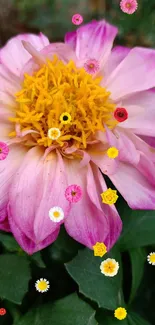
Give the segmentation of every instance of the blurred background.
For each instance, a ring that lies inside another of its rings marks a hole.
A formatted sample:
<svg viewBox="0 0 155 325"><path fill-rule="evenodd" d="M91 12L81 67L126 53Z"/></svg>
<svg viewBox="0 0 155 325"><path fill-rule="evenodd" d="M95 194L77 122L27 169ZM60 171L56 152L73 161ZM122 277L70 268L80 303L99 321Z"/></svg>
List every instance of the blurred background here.
<svg viewBox="0 0 155 325"><path fill-rule="evenodd" d="M120 0L0 0L0 46L4 45L9 38L17 34L30 32L37 33L41 31L47 35L51 41L62 41L64 37L65 32L73 30L77 28L77 26L73 25L71 19L73 14L80 13L83 17L85 23L93 19L100 19L105 18L110 22L119 27L119 34L116 42L120 44L124 44L130 47L137 45L149 47L155 47L155 0L139 0L138 3L139 4L138 9L134 14L130 15L126 14L121 11L119 6Z"/></svg>

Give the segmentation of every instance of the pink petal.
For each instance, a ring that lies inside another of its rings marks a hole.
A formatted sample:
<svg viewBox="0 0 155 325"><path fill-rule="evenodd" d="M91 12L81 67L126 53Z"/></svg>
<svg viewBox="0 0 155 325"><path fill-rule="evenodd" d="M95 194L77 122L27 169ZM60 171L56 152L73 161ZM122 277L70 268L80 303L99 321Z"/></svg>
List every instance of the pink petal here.
<svg viewBox="0 0 155 325"><path fill-rule="evenodd" d="M95 154L95 153L90 155L91 159L91 161L101 169L102 173L106 174L107 175L112 175L116 173L118 167L118 163L116 159L110 159L106 154L106 152L102 154Z"/></svg>
<svg viewBox="0 0 155 325"><path fill-rule="evenodd" d="M25 64L31 57L27 51L24 48L20 40L24 40L29 42L39 51L47 45L49 44L49 42L47 38L42 34L39 35L39 36L31 34L23 34L21 35L16 36L18 37L14 37L10 40L7 43L0 51L0 61L13 73L18 76L20 75L20 72Z"/></svg>
<svg viewBox="0 0 155 325"><path fill-rule="evenodd" d="M12 127L11 123L7 122L4 122L0 124L0 141L5 142L8 144L10 141L9 133L13 131L13 127Z"/></svg>
<svg viewBox="0 0 155 325"><path fill-rule="evenodd" d="M154 123L153 123L155 116L154 104L155 102L155 92L152 90L148 90L150 91L146 91L131 95L126 98L122 100L121 105L127 109L128 113L128 119L121 123L119 125L120 128L132 129L131 131L137 134L147 136L154 136L155 134L154 127Z"/></svg>
<svg viewBox="0 0 155 325"><path fill-rule="evenodd" d="M140 137L136 135L135 134L130 132L129 135L130 138L134 144L137 150L141 152L146 156L148 157L150 161L155 162L155 151L147 142L146 140L146 143L144 138L144 141L143 141L142 137ZM146 138L147 137L143 137L145 138Z"/></svg>
<svg viewBox="0 0 155 325"><path fill-rule="evenodd" d="M7 215L7 209L9 190L11 185L15 174L18 169L20 164L22 161L24 157L26 152L26 148L23 147L18 145L11 145L9 149L9 153L5 160L1 161L0 162L0 180L1 178L0 185L0 229L8 231L9 227L8 228Z"/></svg>
<svg viewBox="0 0 155 325"><path fill-rule="evenodd" d="M116 127L114 131L112 132L110 129L106 128L106 133L108 142L110 146L112 146L116 147L119 151L118 159L121 161L133 164L135 165L138 164L140 157L140 155L136 148L134 144L130 139L127 132L123 132L122 128Z"/></svg>
<svg viewBox="0 0 155 325"><path fill-rule="evenodd" d="M137 116L135 116L121 123L120 128L122 127L123 128L128 129L132 132L139 135L150 136L155 136L155 129L154 125L155 115L155 110L153 113L153 111L149 114L145 113L141 115Z"/></svg>
<svg viewBox="0 0 155 325"><path fill-rule="evenodd" d="M145 141L148 145L154 148L155 148L155 137L144 136L140 136L141 139Z"/></svg>
<svg viewBox="0 0 155 325"><path fill-rule="evenodd" d="M44 240L40 242L37 243L30 238L25 235L25 234L20 228L14 219L15 218L10 217L9 220L10 226L12 230L13 228L13 234L17 241L24 251L31 255L40 250L46 247L56 240L57 237L59 233L59 227ZM9 211L9 208L8 209Z"/></svg>
<svg viewBox="0 0 155 325"><path fill-rule="evenodd" d="M145 154L141 152L140 155L140 160L137 166L135 167L141 172L139 173L143 174L150 184L155 185L155 164L151 161L149 159Z"/></svg>
<svg viewBox="0 0 155 325"><path fill-rule="evenodd" d="M98 168L94 167L93 171L90 165L84 168L79 168L79 163L75 161L66 161L66 167L68 171L68 180L69 184L76 184L81 187L83 195L80 201L72 204L70 213L69 214L65 221L65 225L66 229L70 236L74 238L74 239L92 249L92 247L97 241L104 242L109 249L113 246L120 234L121 228L121 221L115 207L111 207L107 205L101 203L100 194L106 189L106 185L101 174L99 174Z"/></svg>
<svg viewBox="0 0 155 325"><path fill-rule="evenodd" d="M52 152L49 154L45 160L42 159L43 153L39 148L31 148L27 154L14 180L10 189L9 202L9 212L8 216L12 231L17 240L27 252L28 252L27 245L33 243L33 251L36 251L40 247L45 247L43 243L46 243L46 239L51 235L51 239L50 243L52 243L52 238L56 239L53 234L58 234L60 226L60 224L52 222L49 217L49 211L52 207L57 206L61 207L63 210L66 217L69 207L69 202L65 200L64 193L67 186L66 176L61 156L57 155ZM21 244L18 236L16 232L15 224L19 230L19 233L23 233L24 238L28 238Z"/></svg>
<svg viewBox="0 0 155 325"><path fill-rule="evenodd" d="M45 57L43 58L47 58L52 60L54 55L57 55L61 61L62 60L64 63L68 63L70 60L74 60L72 61L76 62L76 57L74 52L67 44L61 43L54 43L50 44L41 50L39 53ZM25 65L21 71L21 77L22 77L24 73L32 74L32 72L38 70L38 66L37 62L35 62L34 58L31 58Z"/></svg>
<svg viewBox="0 0 155 325"><path fill-rule="evenodd" d="M106 82L106 86L111 92L111 98L114 100L119 100L125 96L141 91L149 89L155 86L154 70L155 66L155 51L153 50L142 48L133 48L121 63L117 67L110 76Z"/></svg>
<svg viewBox="0 0 155 325"><path fill-rule="evenodd" d="M116 68L125 58L129 53L131 49L126 47L120 46L115 46L112 50L107 62L106 63L104 67L103 74L105 79L107 79Z"/></svg>
<svg viewBox="0 0 155 325"><path fill-rule="evenodd" d="M94 21L91 22L77 29L77 31L71 34L72 33L67 33L65 37L65 42L69 44L75 51L77 57L79 61L80 65L82 65L86 62L88 58L95 59L100 62L99 63L101 68L108 58L110 54L114 39L117 33L117 28L109 24L103 20L102 20L98 22L94 20Z"/></svg>
<svg viewBox="0 0 155 325"><path fill-rule="evenodd" d="M155 208L155 187L151 185L147 179L137 170L133 166L119 162L119 168L118 168L116 173L112 175L109 176L109 177L115 186L127 202L129 206L133 209L143 209L145 210L150 209L154 210Z"/></svg>
<svg viewBox="0 0 155 325"><path fill-rule="evenodd" d="M9 95L14 96L15 93L19 90L20 90L20 79L14 75L4 66L1 63L0 65L0 91L4 92Z"/></svg>
<svg viewBox="0 0 155 325"><path fill-rule="evenodd" d="M77 36L77 32L75 31L71 32L67 32L65 36L65 43L68 44L75 52L76 46Z"/></svg>

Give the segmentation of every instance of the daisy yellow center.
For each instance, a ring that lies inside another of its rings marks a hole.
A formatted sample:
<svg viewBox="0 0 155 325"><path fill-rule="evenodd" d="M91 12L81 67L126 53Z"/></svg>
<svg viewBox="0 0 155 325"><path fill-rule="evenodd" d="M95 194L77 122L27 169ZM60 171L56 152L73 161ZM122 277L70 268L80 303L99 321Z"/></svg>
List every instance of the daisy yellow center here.
<svg viewBox="0 0 155 325"><path fill-rule="evenodd" d="M126 318L127 314L127 313L126 309L122 307L119 307L115 310L114 315L117 319L122 320Z"/></svg>
<svg viewBox="0 0 155 325"><path fill-rule="evenodd" d="M107 262L105 265L104 263L103 270L104 273L109 273L110 274L114 272L116 267L116 265L111 261Z"/></svg>
<svg viewBox="0 0 155 325"><path fill-rule="evenodd" d="M43 291L47 289L47 283L43 280L41 280L37 285L39 290Z"/></svg>
<svg viewBox="0 0 155 325"><path fill-rule="evenodd" d="M149 258L150 260L150 262L155 263L155 253L153 254L151 254Z"/></svg>
<svg viewBox="0 0 155 325"><path fill-rule="evenodd" d="M107 154L109 158L113 158L112 159L117 157L119 152L118 153L118 149L114 147L112 147L107 150Z"/></svg>
<svg viewBox="0 0 155 325"><path fill-rule="evenodd" d="M57 218L61 215L60 214L58 211L54 211L53 214L54 217Z"/></svg>
<svg viewBox="0 0 155 325"><path fill-rule="evenodd" d="M100 86L101 77L94 78L86 72L84 68L77 68L72 60L66 65L55 56L52 61L48 60L39 70L31 75L25 74L22 88L19 92L15 94L16 102L16 116L9 119L15 127L20 125L20 131L28 131L27 137L33 141L34 145L49 147L54 144L61 148L68 143L69 146L73 145L78 149L83 149L87 148L88 142L94 139L96 131L100 130L105 131L104 126L105 125L112 130L118 122L113 117L115 106L109 98L110 92ZM53 128L58 128L61 135L56 139L51 139L48 135L48 131ZM9 136L16 136L16 131L13 131Z"/></svg>

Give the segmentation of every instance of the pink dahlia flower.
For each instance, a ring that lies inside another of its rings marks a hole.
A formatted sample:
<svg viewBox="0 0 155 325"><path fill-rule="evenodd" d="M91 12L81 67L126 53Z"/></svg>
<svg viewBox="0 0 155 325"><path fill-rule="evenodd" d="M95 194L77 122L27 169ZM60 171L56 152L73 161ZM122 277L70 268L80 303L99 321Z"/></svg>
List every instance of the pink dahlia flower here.
<svg viewBox="0 0 155 325"><path fill-rule="evenodd" d="M125 13L130 14L132 14L137 10L138 6L138 2L135 0L121 0L120 5L121 10Z"/></svg>
<svg viewBox="0 0 155 325"><path fill-rule="evenodd" d="M23 249L30 254L45 247L53 242L57 238L62 222L70 236L91 249L97 243L104 243L108 251L118 238L120 234L122 226L121 220L114 205L118 197L116 191L108 190L102 174L107 175L125 199L130 207L134 209L155 209L155 203L155 139L154 116L155 93L152 89L155 85L155 51L141 48L128 49L121 47L116 47L112 50L113 41L117 33L117 29L104 21L98 22L94 21L66 35L64 43L56 43L50 44L47 38L41 34L37 36L33 35L20 35L10 40L0 51L0 142L9 146L9 152L5 159L0 161L1 180L0 189L0 228L8 232L9 226L14 236ZM92 73L87 72L84 67L91 60L90 68L93 71L92 61L97 62L98 69Z"/></svg>

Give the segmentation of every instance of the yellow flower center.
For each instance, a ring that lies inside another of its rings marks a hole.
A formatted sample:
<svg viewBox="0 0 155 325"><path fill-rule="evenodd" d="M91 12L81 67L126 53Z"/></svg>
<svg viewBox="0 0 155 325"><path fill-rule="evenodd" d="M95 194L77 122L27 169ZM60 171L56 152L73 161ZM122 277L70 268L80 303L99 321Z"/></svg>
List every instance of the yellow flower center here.
<svg viewBox="0 0 155 325"><path fill-rule="evenodd" d="M151 263L155 263L155 253L154 253L150 255L149 258Z"/></svg>
<svg viewBox="0 0 155 325"><path fill-rule="evenodd" d="M54 211L53 214L54 217L57 218L60 216L60 212L56 211Z"/></svg>
<svg viewBox="0 0 155 325"><path fill-rule="evenodd" d="M122 307L119 307L115 310L114 315L117 319L122 320L126 318L127 314L127 313L126 309Z"/></svg>
<svg viewBox="0 0 155 325"><path fill-rule="evenodd" d="M117 157L119 152L117 148L114 147L110 147L107 151L107 153L108 157L113 159Z"/></svg>
<svg viewBox="0 0 155 325"><path fill-rule="evenodd" d="M116 266L112 261L108 261L105 265L104 263L103 270L104 273L109 273L110 274L114 272L116 267Z"/></svg>
<svg viewBox="0 0 155 325"><path fill-rule="evenodd" d="M103 243L98 242L93 246L94 252L94 256L98 256L103 257L103 254L104 256L107 251L107 248L105 244Z"/></svg>
<svg viewBox="0 0 155 325"><path fill-rule="evenodd" d="M131 8L131 4L130 3L126 3L125 7L126 5L126 8L130 9L128 8Z"/></svg>
<svg viewBox="0 0 155 325"><path fill-rule="evenodd" d="M109 98L110 92L100 86L101 77L94 78L86 72L84 68L77 68L72 60L66 65L55 56L52 61L48 60L37 72L34 72L32 76L25 74L22 89L15 95L16 99L16 116L8 119L14 124L14 130L16 125L20 126L20 131L30 131L26 137L33 141L33 144L48 147L54 144L61 148L68 143L69 146L74 146L81 149L87 148L88 142L94 140L96 131L100 130L105 131L104 124L106 124L108 128L113 129L118 122L114 119L113 114L115 106ZM61 135L51 139L48 135L48 131L53 128L59 128ZM10 136L16 136L16 131L12 131Z"/></svg>
<svg viewBox="0 0 155 325"><path fill-rule="evenodd" d="M41 280L37 285L39 290L43 291L47 289L47 283L43 280Z"/></svg>

